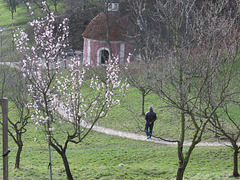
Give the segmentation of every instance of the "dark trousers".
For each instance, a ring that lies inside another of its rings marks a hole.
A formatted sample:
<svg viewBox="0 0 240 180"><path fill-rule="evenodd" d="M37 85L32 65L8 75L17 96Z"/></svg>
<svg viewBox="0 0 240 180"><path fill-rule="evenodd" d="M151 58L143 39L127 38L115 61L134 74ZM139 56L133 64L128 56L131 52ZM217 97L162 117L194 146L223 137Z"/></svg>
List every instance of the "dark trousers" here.
<svg viewBox="0 0 240 180"><path fill-rule="evenodd" d="M147 137L151 137L153 129L153 124L145 124L145 130Z"/></svg>

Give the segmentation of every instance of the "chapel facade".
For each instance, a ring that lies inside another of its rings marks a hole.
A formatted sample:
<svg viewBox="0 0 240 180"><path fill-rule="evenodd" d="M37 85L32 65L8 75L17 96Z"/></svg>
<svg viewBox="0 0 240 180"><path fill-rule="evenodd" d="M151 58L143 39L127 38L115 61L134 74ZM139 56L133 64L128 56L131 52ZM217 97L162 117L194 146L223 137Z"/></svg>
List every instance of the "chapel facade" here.
<svg viewBox="0 0 240 180"><path fill-rule="evenodd" d="M122 14L119 10L119 0L108 0L108 9L106 13L102 12L92 19L88 26L86 28L82 35L84 39L83 56L83 60L84 64L95 66L104 65L109 62L111 57L110 53L112 52L112 57L118 58L119 63L124 63L129 55L133 53L134 49L134 45L133 44L127 35L127 27L131 24L127 17Z"/></svg>

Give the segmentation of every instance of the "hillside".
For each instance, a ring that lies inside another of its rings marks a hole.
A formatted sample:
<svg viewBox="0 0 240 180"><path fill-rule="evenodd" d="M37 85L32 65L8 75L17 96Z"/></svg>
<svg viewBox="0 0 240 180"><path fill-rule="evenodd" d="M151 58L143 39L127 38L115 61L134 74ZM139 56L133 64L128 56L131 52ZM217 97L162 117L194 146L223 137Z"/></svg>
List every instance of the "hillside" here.
<svg viewBox="0 0 240 180"><path fill-rule="evenodd" d="M134 28L128 27L135 33L129 31L129 39L133 39L134 49L133 58L126 62L126 56L119 57L120 63L109 64L112 56L118 56L111 48L119 43L118 47L120 55L124 53L124 40L112 41L109 37L110 24L106 24L106 39L100 39L100 42L90 37L84 38L84 51L88 64L84 65L75 56L67 56L65 52L82 48L82 32L91 18L101 10L94 0L87 6L79 6L78 0L71 2L67 0L61 1L56 8L50 7L56 12L56 16L47 16L30 27L28 23L33 19L44 15L37 5L31 7L35 14L31 17L24 4L20 4L13 18L2 1L0 0L0 18L1 61L22 61L19 68L10 68L5 62L0 62L0 88L2 96L12 98L9 104L9 143L10 154L3 157L4 161L9 156L9 169L10 179L48 179L52 166L54 179L78 179L176 179L224 179L238 176L240 124L239 59L239 36L235 17L225 15L225 3L203 2L201 12L192 0L156 1L156 4L150 3L138 4L138 1L129 1L136 19ZM119 0L114 0L108 7L108 13L117 14ZM14 168L16 154L21 152L22 139L24 143L19 169L17 161ZM153 107L152 119L143 115L149 110L149 106ZM147 139L146 132L149 126L153 127L152 137ZM16 39L14 32L17 28L24 29L25 33L20 32ZM163 143L163 139L168 140L175 143ZM91 64L95 60L102 63ZM68 32L68 26L70 26L70 38ZM15 46L22 51L18 53ZM139 55L139 62L135 57ZM114 13L112 8L117 8ZM91 58L91 54L97 54ZM228 141L228 144L220 144ZM0 147L4 145L0 141ZM155 120L154 125L150 122Z"/></svg>

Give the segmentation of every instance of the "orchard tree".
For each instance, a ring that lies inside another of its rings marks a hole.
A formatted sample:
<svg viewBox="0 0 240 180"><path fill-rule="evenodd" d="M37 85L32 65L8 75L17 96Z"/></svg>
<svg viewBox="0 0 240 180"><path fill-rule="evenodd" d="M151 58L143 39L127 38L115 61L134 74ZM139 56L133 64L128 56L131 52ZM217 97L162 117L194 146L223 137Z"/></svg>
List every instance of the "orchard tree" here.
<svg viewBox="0 0 240 180"><path fill-rule="evenodd" d="M8 78L7 85L8 92L6 93L8 98L12 104L10 108L11 109L16 112L17 116L17 118L13 118L9 117L8 121L10 126L9 131L8 129L10 135L16 144L17 144L18 148L16 156L15 164L15 168L19 169L20 167L21 153L23 149L24 144L23 140L23 136L27 131L27 125L28 127L30 116L31 118L30 112L30 108L28 108L27 103L29 102L29 98L26 86L26 82L24 78L23 80L22 74L20 71L14 68L9 75L10 77Z"/></svg>
<svg viewBox="0 0 240 180"><path fill-rule="evenodd" d="M54 11L57 12L57 5L59 4L60 0L50 0L50 2L54 7Z"/></svg>
<svg viewBox="0 0 240 180"><path fill-rule="evenodd" d="M60 0L48 0L50 1L42 0L3 0L5 1L7 6L11 13L12 17L13 20L14 18L14 12L15 14L17 10L17 6L22 3L26 5L27 9L28 12L30 10L29 5L29 3L33 3L40 9L45 11L49 13L52 11L51 8L51 6L54 6L54 12L57 12L57 8L58 4L62 1Z"/></svg>
<svg viewBox="0 0 240 180"><path fill-rule="evenodd" d="M219 141L223 140L224 142L228 142L231 144L225 144L233 150L233 176L235 177L239 177L238 166L238 156L240 147L238 143L240 135L240 124L238 118L240 114L239 113L240 100L239 81L240 76L239 69L239 60L233 67L229 66L228 68L234 69L233 70L231 76L231 81L230 88L225 92L226 96L226 98L225 103L221 105L221 109L215 113L210 122L211 122L214 132L216 128L217 130L217 134L219 138ZM239 52L238 54L235 54L238 56ZM221 78L225 78L225 75L224 77ZM214 103L213 106L215 105Z"/></svg>
<svg viewBox="0 0 240 180"><path fill-rule="evenodd" d="M27 126L29 122L30 117L30 110L27 106L28 100L28 93L26 88L25 79L21 78L22 74L18 69L5 65L6 66L1 66L1 89L2 93L1 98L4 97L8 97L8 98L11 103L9 103L9 111L14 111L15 116L13 117L12 118L10 114L8 118L9 126L8 132L18 147L15 163L15 168L20 168L21 153L24 145L23 138L24 133L27 131Z"/></svg>
<svg viewBox="0 0 240 180"><path fill-rule="evenodd" d="M233 151L233 176L235 177L239 177L238 164L238 156L240 147L238 143L239 142L240 132L239 123L237 118L239 115L239 113L236 113L236 107L238 110L239 108L239 103L238 106L237 104L235 109L234 106L229 106L232 107L230 108L235 110L235 112L229 108L227 107L230 105L226 105L223 107L224 111L224 112L218 114L214 122L212 122L213 126L213 127L217 128L218 132L217 134L220 136L220 141L221 139L221 137L224 141L228 140L226 141L230 142L230 145L226 144L226 146L230 147Z"/></svg>
<svg viewBox="0 0 240 180"><path fill-rule="evenodd" d="M148 64L143 61L137 61L128 64L128 68L126 70L124 67L125 73L124 71L124 75L126 75L128 82L131 86L136 88L137 89L141 92L142 99L142 103L141 114L144 115L145 115L145 109L144 111L145 103L145 98L151 91L150 87L148 85Z"/></svg>
<svg viewBox="0 0 240 180"><path fill-rule="evenodd" d="M166 0L155 1L155 6L150 6L151 10L147 9L148 2L144 0L129 2L132 8L139 34L139 43L142 51L148 54L147 58L142 58L149 63L149 86L154 93L158 94L162 101L166 103L168 107L175 109L179 114L179 118L180 132L177 146L179 163L177 172L176 179L182 179L190 158L191 154L198 143L201 142L203 135L213 116L219 108L224 102L227 96L226 92L230 87L232 79L231 74L234 69L230 68L234 66L240 59L236 55L238 51L239 37L236 20L239 16L237 13L233 15L231 9L227 11L228 4L228 0L215 3L207 1L202 1L200 9L195 0L165 1ZM185 137L189 129L192 129L191 138L191 144L188 148L184 147Z"/></svg>
<svg viewBox="0 0 240 180"><path fill-rule="evenodd" d="M49 13L50 13L52 12L51 7L51 5L54 6L54 11L56 14L57 10L57 8L58 4L62 1L60 0L48 0L50 1L42 0L32 0L32 2L36 5L37 5L38 8L43 10Z"/></svg>
<svg viewBox="0 0 240 180"><path fill-rule="evenodd" d="M14 19L14 15L13 15L16 11L16 9L19 3L19 0L5 0L6 3L9 10L10 10L12 17L12 19Z"/></svg>
<svg viewBox="0 0 240 180"><path fill-rule="evenodd" d="M8 132L18 147L15 163L15 168L19 169L20 167L21 153L23 149L24 142L23 141L23 137L24 133L26 133L30 117L30 110L27 105L28 101L28 94L26 86L26 82L24 78L23 80L22 73L17 69L9 66L12 66L10 65L3 65L5 66L1 66L1 89L2 93L1 98L4 97L8 97L8 98L11 103L9 103L9 111L13 111L15 115L14 117L10 117L12 116L10 114L8 118L9 127Z"/></svg>
<svg viewBox="0 0 240 180"><path fill-rule="evenodd" d="M117 60L109 64L105 69L105 77L104 81L94 74L90 79L87 75L89 67L81 65L78 57L73 57L69 62L69 69L66 70L61 67L61 63L66 60L63 55L63 51L68 45L67 39L68 35L67 19L64 19L62 23L57 27L55 25L55 19L52 13L45 18L36 20L30 24L34 27L35 43L32 47L27 44L29 40L27 35L22 29L16 36L17 49L25 56L22 62L22 70L29 82L28 89L32 99L32 103L28 105L36 111L32 117L35 122L36 126L42 129L48 139L49 146L53 147L59 154L62 158L68 179L73 179L66 154L67 148L69 143L73 143L78 144L87 136L98 119L104 117L114 104L119 104L118 99L115 99L115 95L120 90L124 91L127 85L124 81L122 84L118 75L119 71ZM65 134L65 138L61 137Z"/></svg>

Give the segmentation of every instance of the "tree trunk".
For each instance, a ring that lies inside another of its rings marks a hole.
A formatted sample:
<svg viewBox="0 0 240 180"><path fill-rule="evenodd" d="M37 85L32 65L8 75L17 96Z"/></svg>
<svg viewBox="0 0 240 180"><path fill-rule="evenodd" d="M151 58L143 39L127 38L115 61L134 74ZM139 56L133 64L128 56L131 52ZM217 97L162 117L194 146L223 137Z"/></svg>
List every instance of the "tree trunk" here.
<svg viewBox="0 0 240 180"><path fill-rule="evenodd" d="M57 12L57 3L54 3L55 13Z"/></svg>
<svg viewBox="0 0 240 180"><path fill-rule="evenodd" d="M73 179L70 169L66 154L67 153L63 152L61 154L62 159L64 163L65 169L68 179L69 180L73 180Z"/></svg>
<svg viewBox="0 0 240 180"><path fill-rule="evenodd" d="M238 168L238 150L239 149L235 148L234 153L234 165L233 176L235 177L239 177Z"/></svg>
<svg viewBox="0 0 240 180"><path fill-rule="evenodd" d="M215 138L218 138L219 137L217 133L219 133L217 131L217 127L218 117L216 112L215 111L213 115L214 127L214 132ZM214 108L216 107L212 106L212 110L214 110Z"/></svg>
<svg viewBox="0 0 240 180"><path fill-rule="evenodd" d="M176 180L182 180L183 178L184 173L187 165L189 163L185 161L183 163L179 163L179 167L178 168Z"/></svg>
<svg viewBox="0 0 240 180"><path fill-rule="evenodd" d="M185 163L185 161L183 153L183 147L185 136L185 116L183 112L181 114L181 133L180 140L178 144L178 153L179 165L177 173L177 177L175 178L178 180L182 180L183 178L183 176L187 163Z"/></svg>
<svg viewBox="0 0 240 180"><path fill-rule="evenodd" d="M144 108L145 95L145 91L142 91L142 115L145 115Z"/></svg>
<svg viewBox="0 0 240 180"><path fill-rule="evenodd" d="M18 143L18 149L15 162L15 168L19 169L20 167L20 158L23 146L21 142L19 145Z"/></svg>

